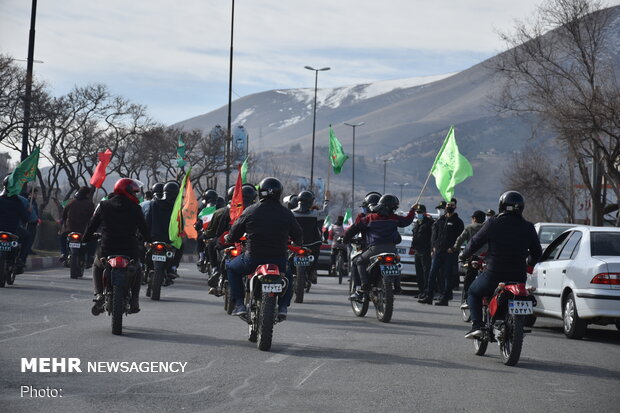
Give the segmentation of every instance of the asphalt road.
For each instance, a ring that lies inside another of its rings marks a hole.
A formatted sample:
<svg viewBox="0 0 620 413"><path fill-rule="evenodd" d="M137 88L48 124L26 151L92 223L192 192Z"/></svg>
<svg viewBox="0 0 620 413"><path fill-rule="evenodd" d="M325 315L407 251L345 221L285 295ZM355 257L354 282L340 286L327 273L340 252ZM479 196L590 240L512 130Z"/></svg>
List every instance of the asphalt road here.
<svg viewBox="0 0 620 413"><path fill-rule="evenodd" d="M71 280L66 270L54 269L19 275L14 286L0 290L0 412L162 412L166 411L253 412L259 411L322 412L327 411L386 412L445 411L562 412L620 411L620 334L615 327L592 327L585 339L578 341L565 339L559 320L539 320L531 334L526 335L522 357L516 368L502 365L497 345L491 345L485 357L474 356L472 342L462 337L469 327L461 321L456 301L444 308L419 304L409 295L398 295L391 324L379 323L372 308L364 319L355 317L346 298L346 287L322 276L302 304L291 306L289 320L276 326L272 351L263 353L247 340L247 326L238 318L224 314L222 299L207 295L205 278L186 263L176 284L164 289L160 303L142 298L142 312L125 318L124 335L112 336L109 316L91 316L91 279ZM87 363L116 361L139 362L187 362L183 373L131 372L106 373L86 371ZM21 359L36 357L80 358L82 373L21 373ZM29 389L22 395L23 385L38 389L62 389L62 397L33 397Z"/></svg>

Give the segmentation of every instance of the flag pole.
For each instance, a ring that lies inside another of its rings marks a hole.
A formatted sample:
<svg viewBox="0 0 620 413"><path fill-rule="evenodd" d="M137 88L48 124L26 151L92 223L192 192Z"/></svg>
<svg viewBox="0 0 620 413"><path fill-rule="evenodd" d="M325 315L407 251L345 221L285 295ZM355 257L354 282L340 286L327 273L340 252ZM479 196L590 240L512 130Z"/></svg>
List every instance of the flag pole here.
<svg viewBox="0 0 620 413"><path fill-rule="evenodd" d="M330 186L331 170L332 169L331 162L331 158L328 163L328 168L327 187L324 196L324 200L329 199L329 194L330 196L329 190Z"/></svg>
<svg viewBox="0 0 620 413"><path fill-rule="evenodd" d="M34 195L35 187L37 185L33 184L32 187L31 191L30 196L29 208L31 209L32 207Z"/></svg>
<svg viewBox="0 0 620 413"><path fill-rule="evenodd" d="M430 178L432 174L430 171L423 186L418 197L417 198L415 203L414 204L414 205L418 204L427 185Z"/></svg>

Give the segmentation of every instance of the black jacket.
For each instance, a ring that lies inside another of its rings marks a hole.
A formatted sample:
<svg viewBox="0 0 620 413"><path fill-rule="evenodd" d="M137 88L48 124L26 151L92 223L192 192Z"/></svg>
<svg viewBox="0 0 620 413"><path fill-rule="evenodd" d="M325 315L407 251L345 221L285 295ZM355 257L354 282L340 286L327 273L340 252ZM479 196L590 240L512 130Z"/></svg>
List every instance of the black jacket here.
<svg viewBox="0 0 620 413"><path fill-rule="evenodd" d="M524 282L526 278L526 260L529 254L530 265L534 265L541 258L542 250L534 225L519 215L510 213L511 214L501 214L494 218L487 221L467 245L463 253L465 259L470 256L486 243L488 243L488 249L486 257L487 267L486 271L495 276L499 276L501 281L515 281Z"/></svg>
<svg viewBox="0 0 620 413"><path fill-rule="evenodd" d="M151 203L145 215L146 223L150 233L155 241L170 243L169 232L170 221L174 205L174 201L159 199L154 199Z"/></svg>
<svg viewBox="0 0 620 413"><path fill-rule="evenodd" d="M247 232L247 245L246 249L250 256L264 256L273 257L286 256L289 237L299 246L302 241L302 229L289 209L276 201L266 199L247 208L232 226L226 240L228 242L236 242Z"/></svg>
<svg viewBox="0 0 620 413"><path fill-rule="evenodd" d="M89 241L96 230L101 226L101 257L113 255L125 255L131 257L137 257L138 247L137 230L141 233L145 241L150 241L151 239L142 211L141 207L124 196L118 195L110 199L99 203L89 223L84 236L84 242Z"/></svg>
<svg viewBox="0 0 620 413"><path fill-rule="evenodd" d="M230 229L230 225L229 206L215 210L211 221L205 232L205 238L208 239L217 238Z"/></svg>
<svg viewBox="0 0 620 413"><path fill-rule="evenodd" d="M434 220L428 216L425 215L421 221L416 219L413 230L412 241L411 248L421 253L430 252L431 248L431 243L432 231Z"/></svg>
<svg viewBox="0 0 620 413"><path fill-rule="evenodd" d="M435 222L432 228L432 235L431 244L438 252L442 252L446 251L453 246L458 237L464 229L464 222L459 218L457 213L455 213L449 217L445 214Z"/></svg>

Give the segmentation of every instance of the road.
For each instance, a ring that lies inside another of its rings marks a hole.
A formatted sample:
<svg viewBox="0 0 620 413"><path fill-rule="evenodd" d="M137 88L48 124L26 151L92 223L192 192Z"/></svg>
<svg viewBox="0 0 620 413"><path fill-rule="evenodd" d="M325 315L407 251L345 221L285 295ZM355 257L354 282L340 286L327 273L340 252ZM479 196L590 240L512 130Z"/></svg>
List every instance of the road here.
<svg viewBox="0 0 620 413"><path fill-rule="evenodd" d="M189 264L184 264L176 284L164 289L160 303L142 298L142 312L125 318L124 335L112 336L109 316L91 316L91 279L70 280L66 270L52 269L19 275L14 286L0 289L0 412L82 412L99 411L146 412L186 411L225 412L286 411L290 412L447 411L566 412L618 411L620 404L620 334L615 327L592 327L583 341L565 339L559 320L539 320L531 334L526 335L521 361L515 368L502 365L497 345L491 345L485 357L474 356L472 342L462 337L469 327L461 321L456 301L444 308L419 304L409 295L397 296L392 323L379 323L372 308L364 319L355 317L346 298L346 287L327 277L321 277L303 303L291 306L288 320L276 326L272 351L263 353L247 340L247 327L240 319L224 314L222 299L207 295L204 277ZM186 362L183 372L86 372L87 362ZM21 358L80 358L82 373L21 373ZM62 397L33 397L28 389L22 398L22 385L38 389L62 389Z"/></svg>

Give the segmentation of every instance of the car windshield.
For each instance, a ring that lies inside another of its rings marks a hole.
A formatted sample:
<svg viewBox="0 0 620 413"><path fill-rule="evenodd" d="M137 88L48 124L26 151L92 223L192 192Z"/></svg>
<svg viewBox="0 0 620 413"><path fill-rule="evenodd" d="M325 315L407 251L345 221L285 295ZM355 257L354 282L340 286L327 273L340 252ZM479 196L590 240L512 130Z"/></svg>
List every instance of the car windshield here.
<svg viewBox="0 0 620 413"><path fill-rule="evenodd" d="M557 226L555 225L551 226L547 226L543 225L540 230L539 239L541 244L549 244L555 239L562 233L573 226L568 225L566 226Z"/></svg>
<svg viewBox="0 0 620 413"><path fill-rule="evenodd" d="M593 232L590 234L591 256L620 256L620 232Z"/></svg>

